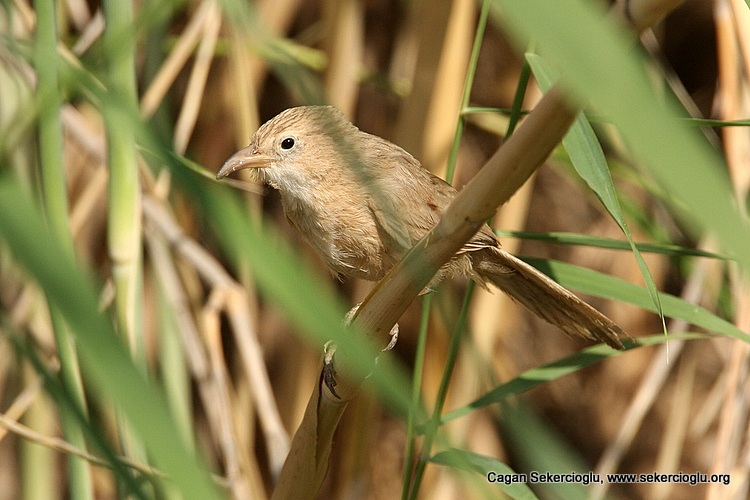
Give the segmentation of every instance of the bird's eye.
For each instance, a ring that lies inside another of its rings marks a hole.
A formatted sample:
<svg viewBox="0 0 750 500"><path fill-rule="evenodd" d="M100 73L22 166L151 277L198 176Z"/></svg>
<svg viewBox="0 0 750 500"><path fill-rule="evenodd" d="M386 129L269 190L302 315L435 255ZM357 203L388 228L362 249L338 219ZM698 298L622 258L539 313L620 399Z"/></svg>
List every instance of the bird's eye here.
<svg viewBox="0 0 750 500"><path fill-rule="evenodd" d="M282 140L281 144L281 148L284 150L288 150L292 149L295 145L295 139L291 137L287 137Z"/></svg>

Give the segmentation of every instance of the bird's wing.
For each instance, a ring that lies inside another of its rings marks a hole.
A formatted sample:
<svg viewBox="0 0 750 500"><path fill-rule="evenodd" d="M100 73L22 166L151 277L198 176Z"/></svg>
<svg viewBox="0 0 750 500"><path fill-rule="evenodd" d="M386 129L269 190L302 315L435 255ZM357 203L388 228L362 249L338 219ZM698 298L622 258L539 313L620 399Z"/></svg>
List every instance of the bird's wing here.
<svg viewBox="0 0 750 500"><path fill-rule="evenodd" d="M380 230L392 240L399 247L397 252L400 256L413 245L408 227L403 217L399 215L392 203L384 197L380 197L376 194L368 198L368 205Z"/></svg>
<svg viewBox="0 0 750 500"><path fill-rule="evenodd" d="M404 150L373 136L366 135L371 140L365 153L368 157L367 165L378 165L367 172L370 176L367 186L368 205L381 232L391 240L396 248L388 245L393 256L399 258L437 224L446 208L457 193L453 186L422 167L416 159ZM497 241L489 228L484 226L458 253L460 254L498 245Z"/></svg>

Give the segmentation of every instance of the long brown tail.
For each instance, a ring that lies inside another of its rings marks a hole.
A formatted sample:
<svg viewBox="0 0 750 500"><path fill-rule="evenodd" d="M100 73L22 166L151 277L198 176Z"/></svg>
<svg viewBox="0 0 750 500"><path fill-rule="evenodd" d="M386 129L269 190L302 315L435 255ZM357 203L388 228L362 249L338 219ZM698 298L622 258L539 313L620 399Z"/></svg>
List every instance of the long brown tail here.
<svg viewBox="0 0 750 500"><path fill-rule="evenodd" d="M619 338L627 336L622 329L608 318L545 275L533 267L500 248L487 248L480 251L471 252L473 269L480 277L493 284L541 318L558 327L571 337L579 336L591 341L602 341L617 349L625 349Z"/></svg>

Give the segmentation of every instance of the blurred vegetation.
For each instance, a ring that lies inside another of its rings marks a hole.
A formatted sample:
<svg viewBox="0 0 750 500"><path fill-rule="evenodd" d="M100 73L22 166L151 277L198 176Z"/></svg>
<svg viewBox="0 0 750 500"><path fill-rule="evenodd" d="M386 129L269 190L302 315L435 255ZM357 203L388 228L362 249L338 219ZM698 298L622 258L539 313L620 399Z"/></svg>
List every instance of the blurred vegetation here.
<svg viewBox="0 0 750 500"><path fill-rule="evenodd" d="M750 10L741 0L687 0L637 40L606 21L602 4L579 0L512 2L343 0L171 1L2 1L0 7L0 498L263 498L270 495L318 376L323 343L333 337L369 372L372 348L344 333L340 318L372 289L372 283L335 281L286 223L276 193L238 182L245 192L215 181L212 174L266 120L290 106L325 102L336 105L362 129L404 146L432 171L464 186L539 99L546 75L559 74L573 101L586 109L575 130L494 219L504 245L585 298L620 324L636 340L624 354L569 339L498 294L455 281L416 301L400 321L400 343L386 356L341 418L321 498L497 498L499 485L487 483L487 471L731 473L731 484L520 484L502 489L514 498L746 498L748 490L748 324L750 245L745 209L750 177ZM640 7L674 2L630 2ZM660 306L670 334L663 335Z"/></svg>

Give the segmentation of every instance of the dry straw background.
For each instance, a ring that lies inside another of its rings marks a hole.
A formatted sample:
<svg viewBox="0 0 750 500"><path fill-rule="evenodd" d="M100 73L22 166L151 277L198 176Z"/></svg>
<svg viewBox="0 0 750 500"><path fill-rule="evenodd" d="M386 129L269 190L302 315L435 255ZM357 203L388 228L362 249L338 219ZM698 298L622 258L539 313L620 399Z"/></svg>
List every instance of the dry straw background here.
<svg viewBox="0 0 750 500"><path fill-rule="evenodd" d="M492 2L476 63L471 56L483 1L302 0L126 2L4 0L0 7L0 499L206 497L265 498L273 493L292 438L317 384L326 326L369 293L373 284L333 279L284 219L276 193L246 184L218 185L212 175L230 154L247 144L257 126L283 109L299 104L334 103L363 130L388 138L414 154L426 168L445 177L458 123L462 128L453 184L463 187L503 142L509 126L541 99L536 83L519 84L528 73L523 52L537 46L523 39L506 2ZM728 221L703 209L719 201L687 203L644 166L632 143L596 104L589 114L606 156L622 209L645 259L657 289L686 303L663 300L671 341L665 343L660 319L650 309L646 290L627 304L630 288L606 280L609 275L643 287L643 277L621 230L560 148L493 218L505 248L519 255L560 261L604 273L591 277L579 268L559 276L634 336L648 339L621 355L568 338L498 294L453 281L413 303L401 320L398 346L381 359L387 379L376 373L346 408L335 435L320 498L496 498L502 494L467 457L491 457L484 469L572 471L731 473L731 484L538 485L504 493L521 498L747 498L750 463L748 371L748 291L726 236L748 234L744 225L710 231ZM750 178L750 103L750 10L742 0L622 1L632 21L651 25L650 10L672 11L638 39L654 90L677 94L695 138L715 149L743 214ZM442 413L460 409L498 386L507 391L498 401L441 425L425 448L425 415L432 414L448 360L456 356ZM711 164L704 179L673 171L675 179L713 192ZM446 449L457 451L460 464L440 465L425 460ZM421 375L421 395L407 417L414 366ZM563 72L586 76L586 51L576 54L581 64ZM462 101L468 70L474 77L467 103ZM664 143L665 159L678 154ZM363 371L371 360L358 354Z"/></svg>

